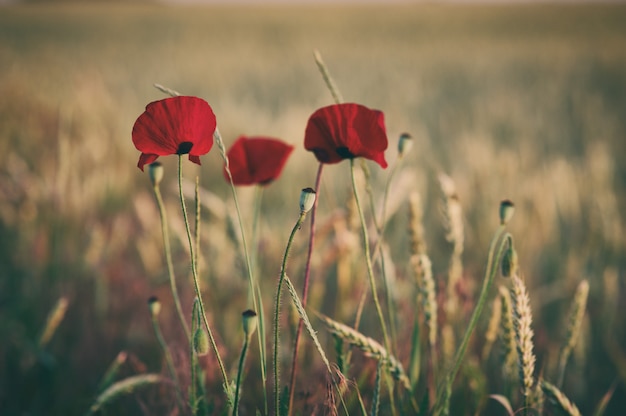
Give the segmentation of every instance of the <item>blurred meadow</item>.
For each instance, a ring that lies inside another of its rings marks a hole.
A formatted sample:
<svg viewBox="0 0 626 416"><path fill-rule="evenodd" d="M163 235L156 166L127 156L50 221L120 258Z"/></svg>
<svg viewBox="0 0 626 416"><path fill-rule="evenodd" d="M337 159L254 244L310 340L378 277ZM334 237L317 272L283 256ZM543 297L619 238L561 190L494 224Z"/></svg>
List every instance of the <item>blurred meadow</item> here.
<svg viewBox="0 0 626 416"><path fill-rule="evenodd" d="M281 178L264 190L259 239L254 244L267 314L272 306L284 247L297 216L300 189L314 185L317 162L302 146L308 115L333 101L313 60L313 49L320 52L345 100L384 111L390 143L386 160L395 162L397 137L409 131L416 142L391 185L386 233L390 297L396 306L396 357L407 366L411 333L416 314L409 246L409 196L417 191L424 209L424 233L439 293L444 298L452 248L442 221L441 173L453 180L463 212L462 277L455 289L462 313L450 331L459 340L481 285L490 239L498 223L497 209L502 198L516 202L516 213L509 226L531 299L537 372L547 378L555 372L569 308L579 281L588 278L590 289L587 313L562 388L583 414L591 414L613 385L616 389L604 414L620 415L626 407L626 283L626 5L475 5L186 7L180 6L97 4L0 6L0 415L74 415L89 409L111 364L121 352L118 378L146 372L166 373L145 300L156 294L163 302L163 333L182 369L188 347L176 320L163 257L159 218L148 177L135 167L139 153L131 143L131 128L147 103L164 97L154 83L206 99L212 106L227 147L241 134L276 136L296 146ZM247 307L248 284L234 225L232 196L222 174L222 161L216 147L198 166L184 163L192 201L194 176L199 174L202 191L201 273L207 311L229 373L235 372L241 341L240 316ZM346 163L326 167L321 187L309 308L351 326L361 293L367 286L358 231L350 223L350 175ZM455 385L451 414L507 414L488 394L502 394L497 349L486 359L480 359L491 307L487 305ZM162 157L167 174L162 188L169 215L175 265L185 312L190 314L194 292L190 281L186 238L176 194L176 157ZM296 412L313 414L324 400L325 371L306 333L296 394ZM174 414L174 394L166 385L128 395L107 406L107 414ZM307 246L308 222L296 237L289 265L291 279L300 289ZM254 414L262 396L257 366L250 364L242 402L242 414ZM368 404L376 365L361 357L351 368ZM222 407L220 382L212 353L203 362L216 408ZM380 206L387 172L368 162L375 205ZM246 228L252 224L254 189L238 188ZM53 334L43 334L48 315L60 301L66 312ZM360 331L380 341L377 317L366 309ZM317 319L312 321L329 356L334 360L333 340ZM296 315L292 311L284 324L286 364ZM356 272L345 273L345 258ZM253 347L249 357L253 363L259 354Z"/></svg>

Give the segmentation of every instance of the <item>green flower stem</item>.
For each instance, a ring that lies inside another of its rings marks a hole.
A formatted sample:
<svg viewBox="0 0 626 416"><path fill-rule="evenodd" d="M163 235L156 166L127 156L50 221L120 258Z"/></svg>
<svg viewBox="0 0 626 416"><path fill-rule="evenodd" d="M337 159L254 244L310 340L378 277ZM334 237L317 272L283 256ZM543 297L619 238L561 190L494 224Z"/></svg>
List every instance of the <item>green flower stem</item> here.
<svg viewBox="0 0 626 416"><path fill-rule="evenodd" d="M401 163L402 159L401 157L392 167L385 185L382 205L381 216L378 224L375 224L378 232L378 237L374 252L374 256L379 255L384 287L386 296L387 310L390 322L391 338L395 347L397 340L396 320L395 305L389 286L388 278L386 272L385 263L385 259L383 255L382 244L384 240L384 234L387 222L386 213L387 203L390 185ZM375 220L375 212L372 210L374 218ZM391 353L396 353L394 348ZM372 195L370 191L370 196Z"/></svg>
<svg viewBox="0 0 626 416"><path fill-rule="evenodd" d="M197 406L196 389L196 373L197 359L192 339L189 343L190 351L190 363L191 381L189 389L189 401L192 415L196 415L198 410ZM194 334L197 329L197 326L202 323L197 322L197 316L198 302L197 297L194 301L192 309L192 316L191 329Z"/></svg>
<svg viewBox="0 0 626 416"><path fill-rule="evenodd" d="M183 412L184 411L183 400L179 381L176 372L170 350L169 349L163 337L158 321L156 314L152 314L152 323L155 334L160 345L163 351L168 369L174 383L176 392L177 399L177 403L180 411Z"/></svg>
<svg viewBox="0 0 626 416"><path fill-rule="evenodd" d="M229 397L231 397L230 388L226 371L213 336L212 331L208 322L203 302L202 300L197 269L197 265L195 259L195 254L194 243L190 229L186 205L183 193L182 182L183 175L182 172L182 167L183 155L179 155L178 169L179 193L181 206L189 244L190 251L192 275L193 277L195 290L201 315L208 333L210 342L217 359L224 383L224 387Z"/></svg>
<svg viewBox="0 0 626 416"><path fill-rule="evenodd" d="M240 206L229 165L229 161L223 141L218 129L215 129L214 138L218 146L219 150L224 162L224 169L227 174L237 213L247 271L249 284L249 295L252 299L252 310L256 311L259 315L257 337L259 345L259 349L261 365L261 371L263 391L265 406L265 413L268 414L268 409L266 385L267 377L266 360L265 329L263 307L262 299L258 285L255 281L254 277L243 224Z"/></svg>
<svg viewBox="0 0 626 416"><path fill-rule="evenodd" d="M316 214L319 198L319 191L324 163L320 163L318 168L315 185L315 191L317 196L311 211L311 215L309 239L307 257L305 268L302 298L303 307L306 307L307 302L310 278L311 262L313 252L313 248L315 236L315 224ZM297 369L297 362L300 340L303 327L303 320L300 318L294 342L289 389L289 409L291 410L293 406Z"/></svg>
<svg viewBox="0 0 626 416"><path fill-rule="evenodd" d="M500 262L502 254L507 245L507 234L501 239L506 227L501 224L496 231L491 241L488 255L488 259L482 289L475 308L472 314L462 341L457 351L453 365L438 389L434 415L447 415L449 412L449 403L451 392L453 382L460 368L472 334L478 322L481 313L487 301L489 290L492 284L497 271L497 266ZM501 241L499 248L496 255L497 241Z"/></svg>
<svg viewBox="0 0 626 416"><path fill-rule="evenodd" d="M232 416L238 416L238 405L240 392L240 388L243 371L244 366L247 354L249 343L251 337L246 335L244 339L244 343L243 344L239 362L238 369L236 384L236 388Z"/></svg>
<svg viewBox="0 0 626 416"><path fill-rule="evenodd" d="M286 269L288 257L295 234L300 228L306 216L306 212L302 211L296 223L293 228L289 237L283 258L279 280L277 288L275 304L274 325L274 350L273 365L274 387L274 395L275 411L277 415L279 413L280 405L279 371L279 323L280 303L281 291L283 283L286 277Z"/></svg>
<svg viewBox="0 0 626 416"><path fill-rule="evenodd" d="M355 168L354 159L351 159L350 162L352 185L356 204L361 224L366 263L371 291L375 306L380 322L383 333L385 347L388 351L392 351L386 325L377 292L372 263L367 227L364 216L363 211L358 192L355 175Z"/></svg>
<svg viewBox="0 0 626 416"><path fill-rule="evenodd" d="M191 340L189 328L183 314L180 299L178 293L172 259L171 250L166 212L159 186L154 184L153 188L160 216L161 228L168 273L169 277L170 286L176 309L177 314L185 332L186 337L189 341Z"/></svg>

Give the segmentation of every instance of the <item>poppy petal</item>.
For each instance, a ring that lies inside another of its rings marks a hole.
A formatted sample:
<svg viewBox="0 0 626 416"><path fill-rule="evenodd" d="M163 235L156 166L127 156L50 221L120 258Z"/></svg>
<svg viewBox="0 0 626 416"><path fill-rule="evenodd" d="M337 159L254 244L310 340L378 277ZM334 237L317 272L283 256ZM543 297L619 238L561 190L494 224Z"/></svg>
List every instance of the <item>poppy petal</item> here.
<svg viewBox="0 0 626 416"><path fill-rule="evenodd" d="M189 148L189 154L195 158L209 152L213 144L213 137L216 127L216 118L210 106L206 101L196 97L188 96L179 96L156 101L147 105L145 111L138 118L133 126L132 139L136 148L145 154L151 154L160 156L176 154L180 151L181 144L186 143L184 148Z"/></svg>
<svg viewBox="0 0 626 416"><path fill-rule="evenodd" d="M359 104L347 103L328 106L319 109L311 115L305 131L305 148L314 153L319 162L329 164L338 163L343 160L358 157L363 157L377 163L384 168L388 166L383 154L388 144L383 113L377 110L372 110Z"/></svg>
<svg viewBox="0 0 626 416"><path fill-rule="evenodd" d="M137 166L143 171L144 169L144 165L149 164L155 161L159 156L155 154L150 154L142 153L140 156Z"/></svg>
<svg viewBox="0 0 626 416"><path fill-rule="evenodd" d="M227 153L229 160L229 168L235 185L246 185L257 184L266 185L277 179L282 171L287 160L294 148L290 145L283 142L277 139L265 137L251 137L241 136L233 144ZM229 179L224 167L224 175L227 180Z"/></svg>

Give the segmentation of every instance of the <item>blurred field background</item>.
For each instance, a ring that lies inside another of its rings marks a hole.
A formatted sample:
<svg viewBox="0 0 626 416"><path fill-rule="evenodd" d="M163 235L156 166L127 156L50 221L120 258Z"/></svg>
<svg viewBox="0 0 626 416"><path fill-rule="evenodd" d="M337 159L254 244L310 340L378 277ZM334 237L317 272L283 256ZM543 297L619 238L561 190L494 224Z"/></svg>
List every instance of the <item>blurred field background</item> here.
<svg viewBox="0 0 626 416"><path fill-rule="evenodd" d="M532 302L538 370L546 375L553 371L569 306L578 281L589 278L591 291L583 335L568 369L563 391L588 415L614 382L619 382L606 414L619 415L626 406L626 327L622 319L625 305L626 243L626 5L409 6L177 7L142 5L66 5L14 5L0 8L0 415L67 415L83 413L93 401L104 373L121 350L127 354L120 376L162 370L160 351L151 328L145 299L156 293L164 302L163 324L166 338L181 357L187 350L169 296L158 217L148 179L135 166L139 155L131 143L132 124L148 102L165 97L152 83L204 98L212 105L227 146L240 134L277 136L297 146L282 177L264 193L258 270L268 309L272 304L283 249L296 217L300 189L314 184L317 162L301 147L307 118L315 109L333 102L313 61L312 50L319 49L346 100L384 110L391 144L386 158L396 160L395 142L400 133L410 131L417 143L392 188L387 234L395 273L392 287L402 313L398 320L401 337L410 337L414 301L405 288L411 280L408 262L407 199L410 192L419 191L424 205L426 234L435 275L444 290L450 252L439 213L442 198L436 175L446 173L455 181L465 217L464 285L468 309L482 277L489 240L497 224L498 201L511 198L518 208L511 226ZM241 341L240 314L246 307L247 283L239 249L228 224L233 201L221 175L222 161L216 149L202 159L202 168L185 165L187 179L199 173L207 201L204 207L202 269L207 306L226 364L235 369ZM349 187L347 163L326 168L322 188L311 307L350 325L365 278L340 286L334 255L352 242L343 240ZM175 192L175 158L162 158L167 170L164 192L169 211L176 265L186 312L190 310L194 291L186 278L186 243ZM467 413L504 414L496 405L484 403L487 394L497 393L498 357L492 357L452 403L462 404ZM116 402L109 414L170 414L172 394L149 390ZM325 388L321 363L311 350L297 388L314 396ZM38 346L48 313L62 297L68 300L66 316L47 345ZM289 268L299 288L307 240L304 232L297 239ZM260 397L258 375L251 370L241 406L253 409ZM240 189L246 225L251 223L252 189ZM373 189L380 199L386 172L372 166ZM366 314L362 331L380 340L375 316ZM479 353L486 325L485 318L466 362ZM218 373L209 371L209 384L219 396ZM398 357L406 363L406 340L399 339ZM320 333L332 352L332 342L320 327Z"/></svg>

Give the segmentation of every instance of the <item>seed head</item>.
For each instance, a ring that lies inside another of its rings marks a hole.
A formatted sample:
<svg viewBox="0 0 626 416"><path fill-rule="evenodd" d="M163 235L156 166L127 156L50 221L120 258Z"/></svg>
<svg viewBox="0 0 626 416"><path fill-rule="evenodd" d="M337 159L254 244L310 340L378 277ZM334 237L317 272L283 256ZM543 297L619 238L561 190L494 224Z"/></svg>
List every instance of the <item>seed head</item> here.
<svg viewBox="0 0 626 416"><path fill-rule="evenodd" d="M154 186L158 186L162 180L162 179L164 175L164 169L161 163L159 162L154 162L149 165L149 171L148 171L151 182Z"/></svg>
<svg viewBox="0 0 626 416"><path fill-rule="evenodd" d="M257 313L250 309L243 312L242 315L243 329L247 338L251 337L254 333L257 327L257 320L258 322Z"/></svg>
<svg viewBox="0 0 626 416"><path fill-rule="evenodd" d="M509 222L513 215L515 210L514 204L512 201L508 200L503 200L500 204L500 212L499 210L500 220L502 225L506 225Z"/></svg>
<svg viewBox="0 0 626 416"><path fill-rule="evenodd" d="M309 187L302 189L300 199L300 208L301 212L308 213L312 208L315 202L316 198L316 193L314 189Z"/></svg>
<svg viewBox="0 0 626 416"><path fill-rule="evenodd" d="M148 306L151 314L153 318L156 318L159 314L161 310L161 304L157 297L155 296L151 296L148 300Z"/></svg>
<svg viewBox="0 0 626 416"><path fill-rule="evenodd" d="M401 159L404 155L410 151L413 145L413 141L412 136L408 133L402 133L400 136L398 143L398 154Z"/></svg>

